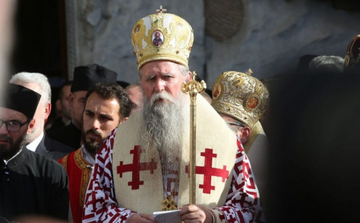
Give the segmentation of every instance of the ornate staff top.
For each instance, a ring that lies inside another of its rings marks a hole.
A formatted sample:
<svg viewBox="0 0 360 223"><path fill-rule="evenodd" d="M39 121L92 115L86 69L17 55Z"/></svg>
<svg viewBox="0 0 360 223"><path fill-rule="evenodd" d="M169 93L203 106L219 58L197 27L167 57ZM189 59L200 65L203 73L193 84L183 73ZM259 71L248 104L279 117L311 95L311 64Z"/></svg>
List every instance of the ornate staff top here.
<svg viewBox="0 0 360 223"><path fill-rule="evenodd" d="M189 93L190 96L192 101L195 100L197 93L202 93L206 88L206 84L203 79L201 82L196 81L195 79L196 75L197 75L195 71L193 72L192 73L192 79L191 81L187 83L183 83L181 87L182 92L186 94Z"/></svg>

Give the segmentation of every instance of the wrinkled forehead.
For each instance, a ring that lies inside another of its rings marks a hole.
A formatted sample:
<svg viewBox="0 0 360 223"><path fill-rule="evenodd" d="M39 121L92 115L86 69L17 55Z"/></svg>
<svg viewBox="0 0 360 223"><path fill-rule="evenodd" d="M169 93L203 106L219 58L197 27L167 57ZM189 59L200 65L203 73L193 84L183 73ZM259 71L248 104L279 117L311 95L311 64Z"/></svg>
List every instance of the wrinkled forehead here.
<svg viewBox="0 0 360 223"><path fill-rule="evenodd" d="M160 61L155 61L149 62L143 65L141 69L139 70L140 74L140 78L142 77L154 75L159 74L171 74L175 76L181 76L182 74L181 70L180 65L174 62L165 60L158 60Z"/></svg>

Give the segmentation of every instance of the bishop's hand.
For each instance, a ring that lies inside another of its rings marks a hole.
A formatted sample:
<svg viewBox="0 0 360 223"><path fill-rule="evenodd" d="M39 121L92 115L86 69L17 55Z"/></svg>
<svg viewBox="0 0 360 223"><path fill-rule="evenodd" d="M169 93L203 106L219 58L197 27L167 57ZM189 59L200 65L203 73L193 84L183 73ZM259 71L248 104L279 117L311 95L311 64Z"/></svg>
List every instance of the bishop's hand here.
<svg viewBox="0 0 360 223"><path fill-rule="evenodd" d="M192 205L185 205L180 208L181 210L179 213L183 222L186 223L199 223L197 222L206 223L212 223L212 218L211 214L209 210L201 206L190 204Z"/></svg>

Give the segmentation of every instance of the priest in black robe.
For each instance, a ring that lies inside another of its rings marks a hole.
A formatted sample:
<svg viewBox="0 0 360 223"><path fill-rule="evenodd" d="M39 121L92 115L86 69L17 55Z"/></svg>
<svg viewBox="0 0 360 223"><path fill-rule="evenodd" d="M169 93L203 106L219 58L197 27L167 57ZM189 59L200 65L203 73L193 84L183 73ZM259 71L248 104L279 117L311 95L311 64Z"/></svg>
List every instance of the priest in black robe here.
<svg viewBox="0 0 360 223"><path fill-rule="evenodd" d="M33 129L35 122L33 117L39 101L40 95L31 90L16 84L8 84L6 94L0 101L0 205L0 217L5 218L10 221L15 220L20 217L30 215L41 216L65 220L69 219L69 206L68 179L65 170L55 161L39 154L32 152L25 148L25 136Z"/></svg>

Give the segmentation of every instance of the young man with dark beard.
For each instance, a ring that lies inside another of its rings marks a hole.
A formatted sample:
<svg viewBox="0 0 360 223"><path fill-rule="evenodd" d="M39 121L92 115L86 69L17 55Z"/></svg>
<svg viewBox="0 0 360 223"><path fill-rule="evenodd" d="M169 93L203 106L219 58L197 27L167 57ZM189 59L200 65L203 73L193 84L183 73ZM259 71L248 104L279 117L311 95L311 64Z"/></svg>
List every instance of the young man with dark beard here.
<svg viewBox="0 0 360 223"><path fill-rule="evenodd" d="M181 209L175 215L178 219L171 221L165 217L165 222L205 222L256 222L260 220L262 211L259 202L259 195L249 162L240 141L236 141L236 136L211 106L201 95L197 96L196 124L197 130L195 151L196 155L195 186L195 203L189 205L189 184L190 98L182 92L184 82L189 82L192 78L188 66L188 60L193 42L193 30L185 20L160 8L157 13L142 18L134 26L131 37L134 51L137 58L144 103L143 111L132 114L129 119L108 137L98 153L85 198L83 223L104 222L112 222L131 223L136 222L155 223L153 212ZM151 38L156 31L164 36L162 45L154 45Z"/></svg>
<svg viewBox="0 0 360 223"><path fill-rule="evenodd" d="M82 219L82 211L86 189L94 163L95 156L98 150L111 131L127 119L130 113L132 104L125 90L114 82L113 84L97 84L89 90L86 96L85 108L83 114L82 143L82 147L59 160L59 161L65 168L69 177L69 184L70 202L72 213L74 223L79 223Z"/></svg>
<svg viewBox="0 0 360 223"><path fill-rule="evenodd" d="M68 179L65 170L55 161L46 157L26 149L26 136L32 132L35 125L34 115L40 99L40 95L34 91L19 85L13 84L5 85L7 94L0 101L0 168L2 171L0 173L0 216L11 221L23 216L30 215L48 217L59 219L67 220L69 208Z"/></svg>

